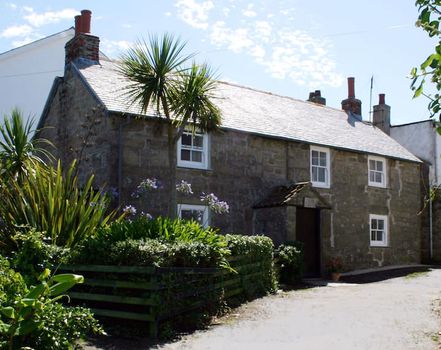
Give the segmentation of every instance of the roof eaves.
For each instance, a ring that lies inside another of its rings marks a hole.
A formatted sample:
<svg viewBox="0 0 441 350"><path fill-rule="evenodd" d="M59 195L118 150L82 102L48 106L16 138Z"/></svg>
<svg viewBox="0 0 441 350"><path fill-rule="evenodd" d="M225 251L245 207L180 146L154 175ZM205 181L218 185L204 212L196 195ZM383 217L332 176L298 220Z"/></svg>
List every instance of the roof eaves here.
<svg viewBox="0 0 441 350"><path fill-rule="evenodd" d="M53 83L47 99L45 103L44 107L38 122L36 130L38 131L39 130L43 128L45 120L46 120L49 110L50 107L58 89L59 85L62 83L63 79L62 77L56 77Z"/></svg>
<svg viewBox="0 0 441 350"><path fill-rule="evenodd" d="M221 129L234 131L235 132L244 133L256 136L263 137L270 139L299 142L305 144L326 147L339 150L348 151L356 153L365 154L375 155L389 158L394 159L412 162L421 163L421 161L415 156L416 159L414 160L406 158L388 155L380 153L369 152L350 148L337 146L324 143L313 142L306 140L298 138L294 138L282 136L273 135L261 132L252 132L234 128L230 127L221 127Z"/></svg>

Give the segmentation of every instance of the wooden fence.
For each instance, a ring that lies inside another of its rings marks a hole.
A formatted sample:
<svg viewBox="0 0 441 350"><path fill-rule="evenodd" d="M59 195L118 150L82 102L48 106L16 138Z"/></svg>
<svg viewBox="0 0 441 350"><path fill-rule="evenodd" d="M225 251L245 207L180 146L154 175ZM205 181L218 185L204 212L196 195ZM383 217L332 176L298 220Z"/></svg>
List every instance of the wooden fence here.
<svg viewBox="0 0 441 350"><path fill-rule="evenodd" d="M173 267L165 268L157 267L123 266L85 265L65 265L60 269L66 272L72 272L84 275L84 283L73 288L69 295L77 304L84 304L89 307L95 315L118 319L125 319L148 322L149 336L155 339L158 335L159 327L162 322L198 309L208 311L216 308L220 300L227 300L233 297L241 297L250 298L254 294L265 291L251 291L243 286L253 285L253 281L262 279L267 272L263 271L260 262L251 262L244 256L238 256L229 259L232 266L236 273L225 269L213 268L193 268Z"/></svg>

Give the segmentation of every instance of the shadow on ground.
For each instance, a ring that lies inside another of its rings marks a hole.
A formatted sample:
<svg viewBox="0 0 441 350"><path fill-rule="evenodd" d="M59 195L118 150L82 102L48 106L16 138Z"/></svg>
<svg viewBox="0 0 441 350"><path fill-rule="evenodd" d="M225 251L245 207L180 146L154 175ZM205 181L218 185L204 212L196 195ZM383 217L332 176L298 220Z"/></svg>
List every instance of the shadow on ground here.
<svg viewBox="0 0 441 350"><path fill-rule="evenodd" d="M378 271L361 274L345 276L342 276L341 281L342 282L360 284L377 282L382 281L393 278L403 277L408 276L412 274L428 272L433 269L440 269L441 266L416 266L414 267L409 267Z"/></svg>

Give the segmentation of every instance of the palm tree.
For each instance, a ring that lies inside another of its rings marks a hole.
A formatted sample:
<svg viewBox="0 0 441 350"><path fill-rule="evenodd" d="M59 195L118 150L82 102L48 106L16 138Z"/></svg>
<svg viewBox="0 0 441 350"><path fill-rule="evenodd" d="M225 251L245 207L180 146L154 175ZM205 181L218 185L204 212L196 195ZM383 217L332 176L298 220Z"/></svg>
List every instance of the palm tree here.
<svg viewBox="0 0 441 350"><path fill-rule="evenodd" d="M52 145L48 140L31 137L34 132L32 128L34 122L30 119L24 122L21 112L14 107L10 116L5 116L3 124L0 127L0 156L1 176L3 181L12 178L21 179L27 176L37 166L45 163L44 159L49 159L53 156L45 149L44 145Z"/></svg>
<svg viewBox="0 0 441 350"><path fill-rule="evenodd" d="M170 197L168 213L171 218L176 217L176 193L175 189L176 175L176 144L187 126L203 132L216 130L220 126L221 116L220 110L213 103L214 91L216 83L211 70L206 63L200 66L193 63L190 68L183 67L194 55L183 55L185 44L168 33L160 37L151 37L148 43L141 41L133 48L129 49L122 57L120 68L121 73L131 81L127 92L132 101L140 104L142 112L146 114L149 107L154 109L157 114L164 117L167 121L168 151L169 172L168 181L170 192Z"/></svg>

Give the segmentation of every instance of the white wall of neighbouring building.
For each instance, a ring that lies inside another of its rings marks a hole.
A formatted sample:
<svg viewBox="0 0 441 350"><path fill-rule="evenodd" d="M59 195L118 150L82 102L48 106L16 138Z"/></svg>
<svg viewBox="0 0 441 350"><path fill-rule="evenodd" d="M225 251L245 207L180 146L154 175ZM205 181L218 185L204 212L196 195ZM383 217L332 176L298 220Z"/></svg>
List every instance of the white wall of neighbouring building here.
<svg viewBox="0 0 441 350"><path fill-rule="evenodd" d="M66 30L31 43L0 54L0 114L3 119L4 114L9 114L14 107L20 108L25 118L34 118L34 128L36 127L52 85L53 81L56 76L63 76L64 72L65 58L65 51L64 46L74 35L74 29L70 28Z"/></svg>

